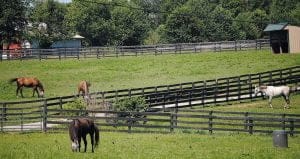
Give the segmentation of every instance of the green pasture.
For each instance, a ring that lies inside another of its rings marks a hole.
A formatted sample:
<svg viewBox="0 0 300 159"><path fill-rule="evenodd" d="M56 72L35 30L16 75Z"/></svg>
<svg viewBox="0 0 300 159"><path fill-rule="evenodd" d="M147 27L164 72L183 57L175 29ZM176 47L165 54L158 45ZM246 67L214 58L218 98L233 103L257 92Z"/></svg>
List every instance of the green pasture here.
<svg viewBox="0 0 300 159"><path fill-rule="evenodd" d="M231 133L217 133L212 135L195 133L193 134L180 133L162 134L135 134L107 132L101 133L100 146L96 149L95 153L91 153L91 148L88 144L88 153L73 153L70 148L70 143L68 133L39 133L19 134L9 133L0 135L0 159L7 159L25 158L36 159L56 159L60 158L81 159L94 159L99 158L106 159L127 159L131 158L142 159L161 159L204 158L202 159L216 158L220 159L224 158L229 159L241 158L246 159L250 158L279 159L285 158L292 159L297 159L300 155L300 141L299 136L288 137L289 148L279 148L273 147L272 135L254 135ZM87 141L89 145L90 140Z"/></svg>
<svg viewBox="0 0 300 159"><path fill-rule="evenodd" d="M91 92L109 90L142 87L196 81L234 76L251 73L254 73L300 65L300 54L273 54L268 50L258 51L254 50L252 51L226 52L216 53L203 53L193 54L149 56L129 57L94 59L85 59L49 60L42 60L6 61L0 62L0 101L11 101L22 100L15 96L16 84L9 84L8 80L12 78L24 76L33 76L40 79L44 85L46 92L46 97L63 96L77 94L77 84L82 80L87 80L91 82ZM32 89L24 89L25 100L31 99Z"/></svg>

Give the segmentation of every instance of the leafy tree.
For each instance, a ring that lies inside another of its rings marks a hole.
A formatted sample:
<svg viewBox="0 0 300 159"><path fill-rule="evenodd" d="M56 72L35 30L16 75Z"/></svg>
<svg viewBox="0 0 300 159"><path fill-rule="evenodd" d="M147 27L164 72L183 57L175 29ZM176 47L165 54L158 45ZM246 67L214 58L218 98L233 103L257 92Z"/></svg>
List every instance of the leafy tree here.
<svg viewBox="0 0 300 159"><path fill-rule="evenodd" d="M292 20L291 15L292 9L293 11L296 7L298 1L299 4L299 1L297 0L273 0L271 5L270 8L270 18L273 23L284 22L290 22Z"/></svg>
<svg viewBox="0 0 300 159"><path fill-rule="evenodd" d="M21 40L22 37L24 32L24 29L27 24L26 15L27 15L27 11L30 1L28 0L9 0L11 1L4 0L0 0L0 28L0 44L6 43L10 43L12 41L17 41Z"/></svg>
<svg viewBox="0 0 300 159"><path fill-rule="evenodd" d="M112 12L112 22L114 25L114 33L115 37L113 40L115 45L137 45L142 44L142 43L146 36L150 26L149 25L147 17L145 15L142 11L138 10L130 10L129 8L119 7L115 7Z"/></svg>
<svg viewBox="0 0 300 159"><path fill-rule="evenodd" d="M265 11L257 9L253 12L248 12L240 13L236 18L236 25L238 26L241 36L242 39L254 39L261 38L263 34L263 30L266 26L267 25L268 17Z"/></svg>
<svg viewBox="0 0 300 159"><path fill-rule="evenodd" d="M86 3L79 0L74 0L70 6L68 8L68 12L66 16L68 26L70 27L71 32L75 33L77 32L81 35L88 39L91 45L96 45L100 46L107 45L111 44L111 38L113 31L113 25L111 21L111 16L110 9L111 11L111 6L107 5L103 5L96 2L106 2L104 1L99 1L101 0L96 1L93 3Z"/></svg>
<svg viewBox="0 0 300 159"><path fill-rule="evenodd" d="M55 41L64 39L68 37L68 33L64 23L65 17L65 15L67 11L65 4L60 3L53 0L49 0L45 1L40 1L36 2L34 9L30 17L33 27L31 30L32 34L31 33L31 38L38 41L40 45L40 47L44 48L48 48Z"/></svg>

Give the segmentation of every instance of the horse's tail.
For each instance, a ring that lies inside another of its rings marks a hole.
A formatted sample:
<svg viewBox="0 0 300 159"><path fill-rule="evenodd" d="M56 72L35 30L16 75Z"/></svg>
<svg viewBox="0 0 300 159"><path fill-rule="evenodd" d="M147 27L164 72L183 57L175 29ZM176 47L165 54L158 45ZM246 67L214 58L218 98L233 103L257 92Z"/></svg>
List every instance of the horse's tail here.
<svg viewBox="0 0 300 159"><path fill-rule="evenodd" d="M12 83L18 80L18 78L13 78L8 81L11 83Z"/></svg>
<svg viewBox="0 0 300 159"><path fill-rule="evenodd" d="M95 148L98 146L99 142L100 134L99 136L99 131L98 127L94 124L95 140Z"/></svg>

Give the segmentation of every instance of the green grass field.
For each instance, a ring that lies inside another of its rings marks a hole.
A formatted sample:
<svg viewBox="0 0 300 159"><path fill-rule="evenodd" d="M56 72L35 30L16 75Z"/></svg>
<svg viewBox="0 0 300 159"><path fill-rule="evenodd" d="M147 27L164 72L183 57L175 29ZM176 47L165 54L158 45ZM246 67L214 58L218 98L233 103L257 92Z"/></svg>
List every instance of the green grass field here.
<svg viewBox="0 0 300 159"><path fill-rule="evenodd" d="M91 92L99 91L142 87L196 81L241 75L243 74L254 73L300 65L300 54L272 54L269 50L259 51L253 51L210 53L189 54L179 55L145 56L135 57L108 58L100 59L85 59L51 60L6 61L0 62L0 101L9 101L22 100L15 96L16 84L9 84L8 80L15 77L30 76L38 77L44 85L46 92L46 97L63 96L75 94L77 90L77 84L82 80L87 80L92 83ZM24 94L27 98L25 99L31 99L32 89L24 89Z"/></svg>
<svg viewBox="0 0 300 159"><path fill-rule="evenodd" d="M251 135L245 134L217 133L212 135L204 134L188 134L184 133L164 134L139 134L117 133L111 133L105 132L101 134L100 146L96 149L95 153L91 153L91 148L88 144L88 153L74 153L71 151L69 138L67 133L47 133L11 134L4 134L0 135L0 159L7 159L28 158L33 159L56 159L60 158L73 159L94 159L99 158L106 159L112 159L116 158L121 159L169 159L196 158L211 159L233 159L237 158L250 159L256 158L271 159L298 159L300 155L300 141L299 136L293 137L288 137L289 148L279 148L273 147L272 135Z"/></svg>

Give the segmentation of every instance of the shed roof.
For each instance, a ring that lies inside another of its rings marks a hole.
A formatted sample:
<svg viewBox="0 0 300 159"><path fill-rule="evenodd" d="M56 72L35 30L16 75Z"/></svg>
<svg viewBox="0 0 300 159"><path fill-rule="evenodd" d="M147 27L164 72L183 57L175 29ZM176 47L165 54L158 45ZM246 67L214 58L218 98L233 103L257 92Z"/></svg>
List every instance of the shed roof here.
<svg viewBox="0 0 300 159"><path fill-rule="evenodd" d="M266 28L265 27L264 32L266 32L277 31L282 30L289 24L285 22L285 23L272 24L268 24Z"/></svg>

